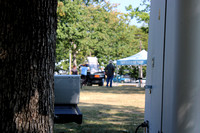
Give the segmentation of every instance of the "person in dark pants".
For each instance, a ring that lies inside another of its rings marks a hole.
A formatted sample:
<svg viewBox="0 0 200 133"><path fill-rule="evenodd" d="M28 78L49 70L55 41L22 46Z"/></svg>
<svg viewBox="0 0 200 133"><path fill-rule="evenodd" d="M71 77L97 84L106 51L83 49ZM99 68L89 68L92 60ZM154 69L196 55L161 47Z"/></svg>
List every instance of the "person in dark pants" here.
<svg viewBox="0 0 200 133"><path fill-rule="evenodd" d="M71 71L72 73L72 75L77 75L78 73L77 69L75 65L73 65L73 67Z"/></svg>
<svg viewBox="0 0 200 133"><path fill-rule="evenodd" d="M113 63L111 59L109 62L109 63L105 68L105 73L107 76L107 86L106 84L107 88L110 81L110 87L112 87L112 82L114 74L115 68L113 64L111 63Z"/></svg>
<svg viewBox="0 0 200 133"><path fill-rule="evenodd" d="M85 64L83 65L82 65L80 69L81 69L81 89L82 87L82 86L87 84L87 71L88 69Z"/></svg>

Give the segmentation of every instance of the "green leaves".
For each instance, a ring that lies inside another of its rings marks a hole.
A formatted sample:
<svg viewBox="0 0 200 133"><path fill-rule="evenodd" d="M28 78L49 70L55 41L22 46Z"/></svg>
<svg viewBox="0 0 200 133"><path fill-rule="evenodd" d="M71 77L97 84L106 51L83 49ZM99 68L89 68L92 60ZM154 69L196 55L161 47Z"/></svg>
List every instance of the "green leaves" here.
<svg viewBox="0 0 200 133"><path fill-rule="evenodd" d="M68 0L63 0L58 2L58 8L57 13L58 17L57 40L57 46L56 50L57 58L57 62L68 59L69 54L69 50L71 50L74 56L73 59L77 61L77 65L78 64L84 63L88 56L95 56L98 58L100 65L106 65L110 59L115 60L129 56L130 56L140 51L140 41L143 43L142 48L147 49L147 37L149 36L140 29L135 26L130 26L129 24L130 20L127 14L120 13L115 10L116 4L111 4L108 2L100 2L97 0L87 0L83 1L75 0L74 1ZM140 34L140 38L135 37L138 34Z"/></svg>
<svg viewBox="0 0 200 133"><path fill-rule="evenodd" d="M127 11L131 11L130 14L129 14L132 19L135 17L138 21L139 22L145 22L147 24L149 23L149 19L150 7L150 0L142 0L140 6L135 8L134 10L133 7L130 5L127 7L126 8Z"/></svg>

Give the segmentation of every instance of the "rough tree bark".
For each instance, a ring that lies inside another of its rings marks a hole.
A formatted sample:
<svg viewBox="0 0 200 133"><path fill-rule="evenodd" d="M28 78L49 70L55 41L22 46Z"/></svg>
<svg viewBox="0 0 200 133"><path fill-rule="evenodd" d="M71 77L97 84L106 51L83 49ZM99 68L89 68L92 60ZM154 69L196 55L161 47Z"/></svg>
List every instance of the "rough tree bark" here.
<svg viewBox="0 0 200 133"><path fill-rule="evenodd" d="M18 0L14 1L8 0L1 0L0 3L0 113L0 120L1 126L0 131L4 133L27 132L38 132L49 133L53 132L53 114L54 110L53 80L55 56L56 34L56 16L57 0Z"/></svg>

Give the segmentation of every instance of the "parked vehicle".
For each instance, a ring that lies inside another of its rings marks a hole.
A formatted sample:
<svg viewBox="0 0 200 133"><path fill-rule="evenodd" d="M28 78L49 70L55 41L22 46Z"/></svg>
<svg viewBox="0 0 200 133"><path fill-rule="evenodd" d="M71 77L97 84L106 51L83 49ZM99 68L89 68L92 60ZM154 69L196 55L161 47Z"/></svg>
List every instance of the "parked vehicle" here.
<svg viewBox="0 0 200 133"><path fill-rule="evenodd" d="M145 84L146 82L146 78L142 78L144 79L141 79L136 80L136 83L139 83L139 80L140 80L141 83Z"/></svg>
<svg viewBox="0 0 200 133"><path fill-rule="evenodd" d="M99 86L103 86L104 84L104 80L105 76L104 72L99 70L98 61L99 60L95 57L87 57L88 62L89 63L85 64L88 68L88 70L86 78L86 83L88 86L92 86L92 84L98 84Z"/></svg>
<svg viewBox="0 0 200 133"><path fill-rule="evenodd" d="M121 75L118 75L113 78L113 82L126 83L130 83L131 81L130 77Z"/></svg>

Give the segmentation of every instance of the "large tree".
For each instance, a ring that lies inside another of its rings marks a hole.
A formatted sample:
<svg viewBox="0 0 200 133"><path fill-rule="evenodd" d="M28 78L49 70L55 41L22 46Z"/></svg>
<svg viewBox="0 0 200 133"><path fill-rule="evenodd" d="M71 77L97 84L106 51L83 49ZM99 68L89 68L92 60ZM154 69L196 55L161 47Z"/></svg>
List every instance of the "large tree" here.
<svg viewBox="0 0 200 133"><path fill-rule="evenodd" d="M141 2L140 1L140 6L133 9L132 5L130 5L127 7L126 8L127 11L131 11L130 14L131 18L135 17L138 21L139 22L145 22L147 25L149 22L150 4L150 0L140 0Z"/></svg>
<svg viewBox="0 0 200 133"><path fill-rule="evenodd" d="M130 12L129 14L131 18L136 18L138 23L139 23L143 22L142 23L147 25L140 28L146 33L150 32L149 31L149 27L148 26L150 18L150 1L152 0L140 0L140 6L139 6L135 8L132 7L132 5L130 5L127 7L126 8L127 11L131 11Z"/></svg>
<svg viewBox="0 0 200 133"><path fill-rule="evenodd" d="M82 5L82 0L75 0L73 1L69 0L65 0L63 1L59 1L58 4L58 9L57 14L58 12L58 18L57 41L57 61L68 58L69 52L70 50L72 54L72 60L74 65L76 65L76 57L79 50L81 46L81 40L85 37L87 33L86 21L84 17L82 17L86 15L85 8L86 7Z"/></svg>
<svg viewBox="0 0 200 133"><path fill-rule="evenodd" d="M75 56L77 60L77 64L84 63L87 56L94 56L98 57L100 63L106 64L110 59L114 60L132 55L139 51L139 45L140 43L135 37L136 32L139 30L136 26L131 26L128 24L130 20L127 14L121 13L115 10L116 4L112 4L108 2L102 2L94 4L90 4L86 6L83 1L79 0L73 0L75 1L67 0L61 0L58 5L58 19L57 42L57 61L63 60L67 60L69 55L69 51L71 50L74 58ZM67 64L65 68L68 68Z"/></svg>
<svg viewBox="0 0 200 133"><path fill-rule="evenodd" d="M16 1L6 0L0 0L0 11L1 15L0 20L0 75L0 113L1 132L13 133L18 132L40 132L49 133L53 132L53 118L54 106L53 83L56 37L56 16L57 0L20 0Z"/></svg>

